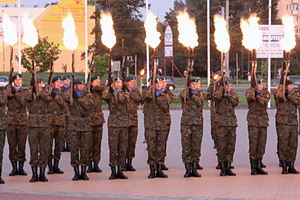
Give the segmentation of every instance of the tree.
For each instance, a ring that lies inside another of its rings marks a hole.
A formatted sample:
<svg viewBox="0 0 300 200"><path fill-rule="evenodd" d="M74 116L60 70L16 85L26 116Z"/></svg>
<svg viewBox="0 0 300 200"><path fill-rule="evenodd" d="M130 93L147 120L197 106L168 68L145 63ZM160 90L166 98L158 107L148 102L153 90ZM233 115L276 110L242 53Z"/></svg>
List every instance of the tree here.
<svg viewBox="0 0 300 200"><path fill-rule="evenodd" d="M94 64L95 70L95 74L98 74L102 76L107 73L108 66L110 59L110 57L108 53L104 54L103 56L97 55L94 57Z"/></svg>

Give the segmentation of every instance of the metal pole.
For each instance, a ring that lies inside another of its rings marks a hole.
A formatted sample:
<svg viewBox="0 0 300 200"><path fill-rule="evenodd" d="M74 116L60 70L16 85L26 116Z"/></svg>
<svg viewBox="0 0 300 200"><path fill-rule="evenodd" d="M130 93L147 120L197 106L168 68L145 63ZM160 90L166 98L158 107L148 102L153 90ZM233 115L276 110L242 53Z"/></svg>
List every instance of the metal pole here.
<svg viewBox="0 0 300 200"><path fill-rule="evenodd" d="M137 54L135 54L135 77L137 77ZM137 82L136 83L137 85Z"/></svg>
<svg viewBox="0 0 300 200"><path fill-rule="evenodd" d="M269 43L268 46L268 90L271 94L271 54L270 50L271 42L270 44L271 39L270 35L271 21L271 8L272 2L273 1L269 0L269 11L268 28L269 29L268 36ZM268 104L268 108L271 108L271 101L269 101Z"/></svg>
<svg viewBox="0 0 300 200"><path fill-rule="evenodd" d="M147 43L146 48L146 56L147 60L146 58L147 66L147 79L148 81L150 76L149 67L150 58L149 53L149 46ZM148 15L149 9L149 0L146 0L146 15ZM147 80L147 84L148 86L148 82Z"/></svg>
<svg viewBox="0 0 300 200"><path fill-rule="evenodd" d="M18 63L18 73L21 73L22 72L21 65L21 47L22 49L21 44L21 16L20 18L21 12L20 14L21 10L21 0L18 0L18 58L19 56Z"/></svg>
<svg viewBox="0 0 300 200"><path fill-rule="evenodd" d="M210 72L211 74L210 69L210 0L207 0L207 87L209 87L210 83Z"/></svg>
<svg viewBox="0 0 300 200"><path fill-rule="evenodd" d="M5 48L4 39L4 35L3 37L3 73L5 70ZM4 15L4 10L2 8L2 20Z"/></svg>
<svg viewBox="0 0 300 200"><path fill-rule="evenodd" d="M85 61L85 82L87 82L88 74L88 56L89 58L88 53L88 12L87 1L89 0L85 0L85 56L86 54ZM92 74L89 75L92 76Z"/></svg>
<svg viewBox="0 0 300 200"><path fill-rule="evenodd" d="M238 64L239 66L238 59L238 53L236 53L236 76L237 82L236 82L238 86L238 74L239 70L237 69L239 69Z"/></svg>
<svg viewBox="0 0 300 200"><path fill-rule="evenodd" d="M226 0L226 18L227 30L229 34L229 0ZM226 75L228 78L230 74L228 73L230 72L229 69L229 51L228 51L225 56L226 64Z"/></svg>

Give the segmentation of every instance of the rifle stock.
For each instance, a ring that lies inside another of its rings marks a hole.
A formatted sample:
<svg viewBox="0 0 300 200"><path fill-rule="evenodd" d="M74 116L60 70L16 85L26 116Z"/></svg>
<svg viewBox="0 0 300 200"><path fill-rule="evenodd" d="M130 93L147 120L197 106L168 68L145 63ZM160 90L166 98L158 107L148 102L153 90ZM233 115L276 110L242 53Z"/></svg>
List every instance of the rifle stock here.
<svg viewBox="0 0 300 200"><path fill-rule="evenodd" d="M14 70L13 65L13 61L12 63L13 59L13 48L11 45L10 63L10 67L9 80L9 84L12 85L13 79L12 75Z"/></svg>
<svg viewBox="0 0 300 200"><path fill-rule="evenodd" d="M90 70L88 78L88 90L90 93L91 89L91 77L94 70L94 59L95 51L93 51L92 56L91 62L89 68Z"/></svg>
<svg viewBox="0 0 300 200"><path fill-rule="evenodd" d="M72 106L74 102L72 101L74 101L73 96L74 90L75 76L74 60L74 52L73 50L72 57L72 77L71 86L70 90L71 88L70 95L70 103Z"/></svg>
<svg viewBox="0 0 300 200"><path fill-rule="evenodd" d="M52 57L50 65L50 73L48 81L48 84L51 90L52 87L53 73L54 72L53 69L53 60L54 52L52 51L51 55L52 53Z"/></svg>

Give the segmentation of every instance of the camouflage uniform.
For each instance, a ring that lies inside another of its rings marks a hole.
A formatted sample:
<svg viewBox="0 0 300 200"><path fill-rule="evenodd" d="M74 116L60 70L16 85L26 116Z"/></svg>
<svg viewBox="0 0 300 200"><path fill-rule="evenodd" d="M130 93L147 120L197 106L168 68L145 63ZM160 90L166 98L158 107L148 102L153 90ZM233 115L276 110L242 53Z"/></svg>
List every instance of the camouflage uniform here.
<svg viewBox="0 0 300 200"><path fill-rule="evenodd" d="M5 110L7 102L7 95L5 90L0 88L0 184L1 184L5 183L3 179L1 178L2 174L2 167L3 157L3 153L5 142L6 131L7 125L7 121L5 113Z"/></svg>
<svg viewBox="0 0 300 200"><path fill-rule="evenodd" d="M217 114L215 106L217 106L214 104L216 104L212 97L213 91L214 91L214 87L216 87L214 83L215 82L211 82L208 88L207 95L207 100L210 100L211 105L210 107L210 111L211 129L211 136L214 142L214 148L216 148L217 144L217 135L216 137L217 131L217 126L218 120L217 122L218 117L215 115Z"/></svg>
<svg viewBox="0 0 300 200"><path fill-rule="evenodd" d="M63 139L63 143L62 147L63 145L62 151L66 151L70 152L70 145L69 147L70 139L70 133L68 132L69 120L70 110L69 112L69 107L67 106L66 110L65 108L64 119L64 132ZM69 86L69 88L61 87L61 92L65 95L67 95L67 93L70 88ZM64 144L65 142L66 144L66 145Z"/></svg>

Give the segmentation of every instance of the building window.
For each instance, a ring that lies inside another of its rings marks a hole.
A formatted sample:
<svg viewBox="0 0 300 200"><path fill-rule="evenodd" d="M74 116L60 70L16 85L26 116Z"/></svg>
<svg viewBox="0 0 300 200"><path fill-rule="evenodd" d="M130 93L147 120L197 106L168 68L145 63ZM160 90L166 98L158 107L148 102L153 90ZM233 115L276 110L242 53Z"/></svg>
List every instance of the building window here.
<svg viewBox="0 0 300 200"><path fill-rule="evenodd" d="M291 5L287 5L286 8L286 10L290 10L288 11L292 10L291 7Z"/></svg>

